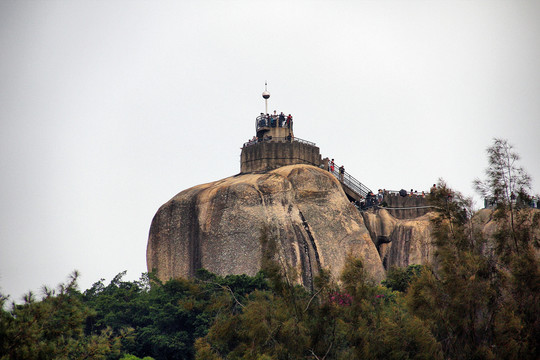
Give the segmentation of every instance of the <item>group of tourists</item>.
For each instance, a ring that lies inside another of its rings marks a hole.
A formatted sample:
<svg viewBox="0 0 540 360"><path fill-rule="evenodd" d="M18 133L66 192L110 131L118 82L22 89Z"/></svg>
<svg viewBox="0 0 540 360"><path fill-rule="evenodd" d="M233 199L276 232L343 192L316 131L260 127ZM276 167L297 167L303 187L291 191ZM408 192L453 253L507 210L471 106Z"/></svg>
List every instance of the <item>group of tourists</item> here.
<svg viewBox="0 0 540 360"><path fill-rule="evenodd" d="M344 180L345 169L343 165L342 164L338 169L339 177L339 179L342 183ZM328 162L328 168L327 170L333 174L335 173L335 163L334 159L330 159L332 160Z"/></svg>
<svg viewBox="0 0 540 360"><path fill-rule="evenodd" d="M257 118L257 125L260 129L260 127L276 127L291 128L293 120L291 113L287 116L282 112L278 115L275 109L273 115L261 113Z"/></svg>
<svg viewBox="0 0 540 360"><path fill-rule="evenodd" d="M384 197L384 195L382 189L379 189L377 195L376 195L371 191L367 194L365 200L364 204L361 204L361 207L365 208L369 208L375 206L381 205L383 201Z"/></svg>
<svg viewBox="0 0 540 360"><path fill-rule="evenodd" d="M373 207L377 206L381 206L383 201L383 194L381 189L380 188L377 195L376 195L371 191L367 193L366 197L360 196L360 200L356 200L350 202L359 209L362 210L366 210Z"/></svg>
<svg viewBox="0 0 540 360"><path fill-rule="evenodd" d="M394 191L383 189L378 189L377 195L370 191L365 198L361 198L361 200L353 202L355 206L359 207L362 211L376 206L380 206L387 207L386 200L387 196L415 197L420 197L425 198L426 194L423 190L420 194L418 191L411 189L410 193L403 189L399 191Z"/></svg>
<svg viewBox="0 0 540 360"><path fill-rule="evenodd" d="M402 197L420 197L425 198L426 195L424 191L419 192L416 190L411 189L410 192L408 192L404 189L402 189L399 191L399 195Z"/></svg>

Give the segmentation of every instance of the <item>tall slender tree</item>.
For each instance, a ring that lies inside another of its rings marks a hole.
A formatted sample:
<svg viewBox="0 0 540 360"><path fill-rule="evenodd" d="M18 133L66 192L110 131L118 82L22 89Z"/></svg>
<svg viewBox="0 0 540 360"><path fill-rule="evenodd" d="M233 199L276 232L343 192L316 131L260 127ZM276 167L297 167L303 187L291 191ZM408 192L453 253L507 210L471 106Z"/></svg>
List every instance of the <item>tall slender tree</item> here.
<svg viewBox="0 0 540 360"><path fill-rule="evenodd" d="M530 203L530 198L528 193L531 188L531 178L525 170L518 163L520 159L520 155L514 151L514 147L506 139L495 138L492 145L487 150L489 166L485 170L486 176L486 180L475 179L474 184L475 189L485 198L494 203L498 211L494 214L499 218L508 218L509 232L514 244L514 251L519 252L516 224L516 208L519 208Z"/></svg>
<svg viewBox="0 0 540 360"><path fill-rule="evenodd" d="M538 359L540 355L540 276L539 257L540 213L527 207L527 191L530 187L530 177L518 164L519 156L506 140L496 139L488 150L489 162L486 181L476 180L474 184L481 194L495 200L495 209L473 213L469 201L450 189L442 181L430 200L439 213L434 219L433 234L436 247L435 263L413 283L407 295L409 309L427 323L443 347L445 358L452 359ZM488 230L486 221L490 222Z"/></svg>
<svg viewBox="0 0 540 360"><path fill-rule="evenodd" d="M531 189L531 178L525 170L517 164L520 159L520 155L514 151L514 147L505 139L495 138L492 145L487 150L489 166L485 171L487 178L484 180L476 179L474 182L475 189L481 194L494 200L496 204L503 204L512 205L513 196L524 195Z"/></svg>

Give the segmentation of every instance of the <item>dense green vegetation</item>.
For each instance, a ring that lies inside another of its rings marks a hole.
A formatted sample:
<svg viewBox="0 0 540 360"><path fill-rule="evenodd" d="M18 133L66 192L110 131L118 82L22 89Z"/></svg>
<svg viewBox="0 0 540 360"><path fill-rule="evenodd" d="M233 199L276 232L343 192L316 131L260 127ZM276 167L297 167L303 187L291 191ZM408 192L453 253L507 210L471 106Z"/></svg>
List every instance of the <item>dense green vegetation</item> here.
<svg viewBox="0 0 540 360"><path fill-rule="evenodd" d="M267 283L261 273L252 278L244 275L220 277L201 270L198 279L191 281L180 279L162 283L145 273L139 281L122 281L123 273L119 274L106 286L102 279L84 292L78 291L76 286L77 274L73 274L67 284L60 285L56 291L45 289L46 295L38 302L32 293L27 295L23 305L13 304L9 310L5 309L6 298L2 297L0 302L2 306L0 328L0 359L120 359L126 360L148 357L156 359L194 359L194 339L206 335L213 320L224 308L234 311L248 294L256 290L267 290Z"/></svg>
<svg viewBox="0 0 540 360"><path fill-rule="evenodd" d="M6 297L0 295L0 359L145 359L485 359L540 359L540 271L538 259L540 243L540 212L530 210L528 192L529 181L525 173L514 166L517 157L505 141L497 140L489 150L490 165L485 181L476 181L477 188L494 199L494 211L472 212L470 201L441 182L429 199L440 215L433 220L433 235L436 247L435 264L391 269L382 285L370 282L359 259L349 258L340 278L334 280L326 270L321 271L311 291L294 284L295 272L283 266L277 254L276 241L269 229L262 229L261 238L263 248L262 271L252 278L244 275L220 277L201 269L194 280L177 279L162 283L150 274L144 274L139 281L123 281L124 272L117 275L109 284L99 281L82 293L77 287L77 273L72 274L67 282L54 290L45 288L40 299L29 293L22 304L8 306ZM490 220L496 225L485 231L485 223Z"/></svg>

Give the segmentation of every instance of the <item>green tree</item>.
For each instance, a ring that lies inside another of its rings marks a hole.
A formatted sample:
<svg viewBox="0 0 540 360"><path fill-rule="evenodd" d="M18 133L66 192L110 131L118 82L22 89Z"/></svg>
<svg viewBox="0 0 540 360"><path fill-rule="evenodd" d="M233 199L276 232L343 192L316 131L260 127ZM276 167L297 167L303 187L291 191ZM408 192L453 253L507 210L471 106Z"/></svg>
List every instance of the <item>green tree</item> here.
<svg viewBox="0 0 540 360"><path fill-rule="evenodd" d="M531 182L531 178L523 167L517 165L521 155L514 151L514 147L505 139L495 138L492 145L487 149L489 165L485 172L487 177L485 180L475 179L474 184L477 191L485 197L493 199L496 204L503 205L512 206L513 202L512 195L526 195L530 189Z"/></svg>
<svg viewBox="0 0 540 360"><path fill-rule="evenodd" d="M328 271L322 269L314 282L313 291L293 284L294 274L280 262L276 247L276 241L265 228L261 237L263 245L263 269L271 286L270 290L256 291L250 294L235 312L224 306L206 336L196 341L197 359L297 359L301 358L320 359L426 359L441 358L439 346L422 322L407 312L398 294L373 284L367 279L361 260L349 258L342 277L343 287L333 281ZM229 306L236 302L231 296Z"/></svg>
<svg viewBox="0 0 540 360"><path fill-rule="evenodd" d="M194 337L202 336L208 325L209 318L204 316L204 310L197 297L201 290L197 285L192 282L181 279L169 281L165 284L157 283L150 288L143 282L132 282L122 281L125 272L118 274L106 287L101 280L84 293L84 301L90 306L96 310L96 314L88 324L89 329L101 329L109 327L116 333L132 328L133 337L124 339L122 346L125 352L139 357L150 356L156 359L192 359Z"/></svg>
<svg viewBox="0 0 540 360"><path fill-rule="evenodd" d="M97 312L87 323L88 331L95 331L110 327L116 335L129 328L133 336L122 340L122 351L139 357L150 356L156 359L192 359L194 355L194 345L195 339L206 335L211 323L225 301L228 305L229 298L236 299L230 309L235 309L248 293L267 286L262 274L252 277L241 275L221 277L202 269L198 273L199 278L194 280L174 279L163 283L154 278L152 274L146 274L138 281L122 281L125 271L119 274L106 286L101 279L84 293L83 300Z"/></svg>
<svg viewBox="0 0 540 360"><path fill-rule="evenodd" d="M1 360L14 359L105 359L111 356L119 356L120 338L127 335L123 332L114 337L109 329L105 329L101 332L86 334L84 330L86 319L93 314L92 310L80 301L80 294L77 289L77 279L78 275L75 271L71 276L68 283L60 285L57 290L43 288L44 296L39 302L31 292L26 295L23 304L12 304L10 310L3 310L6 297L0 296L0 356Z"/></svg>
<svg viewBox="0 0 540 360"><path fill-rule="evenodd" d="M493 145L487 149L489 166L485 170L486 176L485 180L476 179L474 182L475 189L485 198L491 199L496 206L496 210L495 215L499 221L499 225L507 229L500 233L501 236L497 237L499 252L507 251L510 252L514 251L519 253L521 249L519 244L518 233L521 229L516 228L519 224L524 222L523 214L516 213L522 208L528 207L530 203L530 197L528 192L531 188L531 179L527 172L518 163L520 158L519 154L514 151L514 148L507 140L494 138ZM507 249L512 243L515 249ZM506 242L508 236L514 241ZM527 241L522 246L528 247Z"/></svg>
<svg viewBox="0 0 540 360"><path fill-rule="evenodd" d="M128 354L126 355L125 355L119 360L154 360L153 358L149 357L140 358L136 356Z"/></svg>
<svg viewBox="0 0 540 360"><path fill-rule="evenodd" d="M408 266L405 268L395 267L391 267L387 273L386 279L382 281L382 284L390 289L395 291L406 292L408 289L412 281L421 274L422 270L425 267L422 265L414 264Z"/></svg>
<svg viewBox="0 0 540 360"><path fill-rule="evenodd" d="M503 139L494 139L494 143L488 150L489 165L486 171L486 177L485 181L475 180L475 185L480 194L494 197L496 204L493 216L497 226L493 234L493 240L499 265L504 271L508 279L505 289L508 302L513 304L512 313L519 321L520 331L520 338L513 343L517 352L525 357L532 353L533 358L540 358L540 268L538 258L540 243L540 212L529 208L530 200L531 178L519 164L520 156L513 150L513 146Z"/></svg>
<svg viewBox="0 0 540 360"><path fill-rule="evenodd" d="M408 312L399 293L392 292L383 287L375 286L368 281L361 260L349 258L345 266L341 278L343 285L343 291L352 296L351 306L346 308L344 320L345 332L350 348L353 352L355 359L437 359L442 358L441 348L429 330L421 320Z"/></svg>
<svg viewBox="0 0 540 360"><path fill-rule="evenodd" d="M505 342L517 339L517 328L513 328L514 322L507 323L510 337L504 341L500 327L509 307L505 293L506 275L498 265L498 258L488 251L490 243L471 219L472 215L470 199L466 199L460 194L451 190L442 182L431 200L439 211L439 216L433 219L436 250L435 255L435 267L428 271L423 272L422 276L413 284L408 294L409 305L414 312L429 323L435 336L440 340L446 355L451 358L493 358L501 354L500 349ZM452 194L450 201L447 194Z"/></svg>
<svg viewBox="0 0 540 360"><path fill-rule="evenodd" d="M410 310L425 321L441 344L446 357L450 359L482 359L505 358L533 359L538 357L538 285L540 281L538 274L538 258L533 247L534 229L538 227L538 221L518 221L512 228L509 212L514 211L515 216L518 212L502 202L493 215L497 228L492 237L482 231L485 223L473 217L470 200L448 188L444 182L440 182L438 189L429 199L438 211L438 216L433 219L433 232L436 249L434 266L427 268L412 284L407 294L407 303ZM522 216L530 220L538 217L528 209L521 209Z"/></svg>

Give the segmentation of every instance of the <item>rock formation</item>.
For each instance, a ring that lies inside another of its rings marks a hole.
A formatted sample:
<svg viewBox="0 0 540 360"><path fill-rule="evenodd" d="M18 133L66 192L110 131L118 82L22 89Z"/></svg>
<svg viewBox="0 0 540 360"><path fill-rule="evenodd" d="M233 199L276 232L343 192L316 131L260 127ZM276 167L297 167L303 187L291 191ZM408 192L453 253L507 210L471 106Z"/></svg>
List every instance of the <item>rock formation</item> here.
<svg viewBox="0 0 540 360"><path fill-rule="evenodd" d="M365 224L379 252L384 268L387 269L394 266L399 267L405 267L412 264L424 264L433 261L434 250L431 235L431 220L435 213L430 213L416 218L408 219L396 219L385 209L362 212Z"/></svg>
<svg viewBox="0 0 540 360"><path fill-rule="evenodd" d="M267 225L278 240L279 255L284 264L297 270L299 283L311 288L313 278L321 268L329 268L335 276L339 275L348 253L362 258L368 272L375 281L380 281L391 266L404 267L414 264L433 263L435 250L431 234L434 212L426 212L425 199L418 203L419 199L395 197L391 204L404 210L372 209L361 213L350 203L337 179L328 172L313 166L297 164L278 168L273 170L242 174L188 189L178 194L160 208L152 222L147 251L147 265L149 271L156 269L158 277L163 280L176 277L192 277L200 267L221 275L234 274L253 275L259 271L262 252L260 240L261 229ZM497 229L490 209L477 212L473 220L489 239ZM485 251L494 251L489 243ZM418 210L408 208L419 206Z"/></svg>
<svg viewBox="0 0 540 360"><path fill-rule="evenodd" d="M396 219L385 209L363 211L364 222L379 252L385 270L395 267L404 267L414 264L436 263L434 257L436 248L433 242L432 231L432 219L438 215L434 212L429 212L422 216L406 219ZM474 228L481 231L486 240L483 251L486 255L495 253L495 233L499 230L497 222L493 217L493 209L482 209L473 216L472 221ZM540 212L534 208L521 213L519 222L523 222L523 226L532 226L534 216ZM540 238L540 228L533 227L533 237ZM540 248L536 253L540 255Z"/></svg>
<svg viewBox="0 0 540 360"><path fill-rule="evenodd" d="M310 165L290 165L266 172L242 174L182 191L159 209L152 222L147 250L147 266L149 271L156 269L158 278L165 280L176 277L190 277L201 267L220 275L233 274L244 274L253 275L260 270L261 252L260 233L263 226L268 226L273 232L278 242L279 256L285 264L296 269L299 275L297 281L307 287L311 287L313 278L321 267L330 269L335 276L339 274L349 253L363 259L366 270L375 282L384 279L384 270L378 253L369 233L359 212L348 200L336 178L326 171ZM395 227L391 219L380 223L382 237Z"/></svg>

